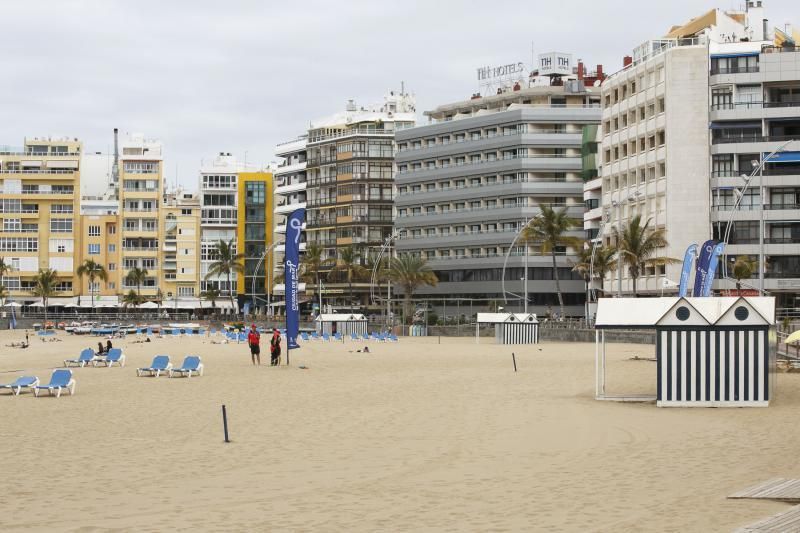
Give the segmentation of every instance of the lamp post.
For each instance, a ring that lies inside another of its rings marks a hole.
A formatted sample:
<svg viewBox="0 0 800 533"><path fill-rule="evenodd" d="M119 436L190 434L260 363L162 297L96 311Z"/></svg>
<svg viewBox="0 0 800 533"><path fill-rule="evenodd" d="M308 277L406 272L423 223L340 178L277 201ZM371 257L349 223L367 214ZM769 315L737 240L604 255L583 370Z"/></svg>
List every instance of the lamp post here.
<svg viewBox="0 0 800 533"><path fill-rule="evenodd" d="M618 283L617 290L617 297L621 299L622 295L621 285L622 283L622 255L619 246L619 237L622 228L621 223L621 198L619 202L612 199L612 207L620 208L616 217L617 227L617 279ZM626 200L631 201L643 195L641 191L638 190L633 193L625 196Z"/></svg>
<svg viewBox="0 0 800 533"><path fill-rule="evenodd" d="M253 313L255 313L256 301L256 282L259 269L267 256L276 245L278 243L272 243L261 255L253 273L253 280L251 284L251 300L253 309ZM268 316L271 316L271 287L265 287L267 306L267 310ZM267 265L271 265L271 255L269 260ZM271 280L271 270L267 275ZM266 282L270 284L270 281Z"/></svg>
<svg viewBox="0 0 800 533"><path fill-rule="evenodd" d="M527 304L528 296L527 289L528 267L528 242L525 243L524 264L524 271L523 285L524 295L519 295L505 290L505 275L508 259L518 239L524 232L527 227L535 220L541 217L541 212L530 219L526 219L516 234L506 254L502 270L501 287L503 294L504 302L507 303L507 295L510 294L515 297L523 299L525 312L527 313Z"/></svg>

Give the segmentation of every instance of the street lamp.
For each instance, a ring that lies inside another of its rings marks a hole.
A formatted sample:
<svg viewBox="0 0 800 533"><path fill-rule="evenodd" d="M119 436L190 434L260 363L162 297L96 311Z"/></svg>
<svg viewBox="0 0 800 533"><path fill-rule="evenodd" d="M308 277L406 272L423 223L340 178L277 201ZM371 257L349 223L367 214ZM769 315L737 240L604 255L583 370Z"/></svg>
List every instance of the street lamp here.
<svg viewBox="0 0 800 533"><path fill-rule="evenodd" d="M256 282L258 275L258 271L267 256L277 243L272 243L261 255L253 273L253 280L251 286L251 300L254 313L255 312L256 302ZM268 316L271 316L271 287L265 287L265 290L267 298L267 310ZM267 283L271 286L271 268L268 274L268 279ZM271 266L271 257L268 263L268 267Z"/></svg>
<svg viewBox="0 0 800 533"><path fill-rule="evenodd" d="M524 264L524 296L519 295L505 290L505 275L508 259L518 239L530 225L533 221L541 217L541 212L530 219L526 219L524 223L517 232L506 254L503 266L501 281L501 287L503 294L504 300L507 304L507 295L509 294L513 296L524 300L524 312L527 313L528 294L527 289L528 267L528 246L527 242L525 243Z"/></svg>

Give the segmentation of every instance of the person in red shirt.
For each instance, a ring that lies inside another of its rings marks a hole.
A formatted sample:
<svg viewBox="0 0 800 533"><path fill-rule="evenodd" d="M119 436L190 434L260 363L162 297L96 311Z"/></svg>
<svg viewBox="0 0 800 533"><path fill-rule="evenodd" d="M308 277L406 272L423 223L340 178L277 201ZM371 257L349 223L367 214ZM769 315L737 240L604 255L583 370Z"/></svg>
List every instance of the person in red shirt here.
<svg viewBox="0 0 800 533"><path fill-rule="evenodd" d="M274 327L273 331L273 335L270 341L271 351L271 366L279 366L280 359L281 353L281 337L278 329Z"/></svg>
<svg viewBox="0 0 800 533"><path fill-rule="evenodd" d="M252 364L256 366L256 360L258 365L260 365L260 334L257 330L255 324L252 324L250 330L248 334L248 344L250 348Z"/></svg>

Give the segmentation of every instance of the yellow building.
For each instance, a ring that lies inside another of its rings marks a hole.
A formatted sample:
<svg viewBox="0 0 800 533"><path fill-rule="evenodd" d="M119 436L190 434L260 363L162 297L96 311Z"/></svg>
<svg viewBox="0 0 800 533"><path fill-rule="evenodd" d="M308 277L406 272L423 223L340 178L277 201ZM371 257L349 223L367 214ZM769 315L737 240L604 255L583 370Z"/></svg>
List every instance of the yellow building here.
<svg viewBox="0 0 800 533"><path fill-rule="evenodd" d="M245 254L245 271L238 276L237 283L241 309L248 303L264 310L266 306L266 298L267 287L272 285L266 277L273 275L272 252L262 260L263 255L273 243L273 175L269 172L238 172L238 192L237 235L238 251Z"/></svg>
<svg viewBox="0 0 800 533"><path fill-rule="evenodd" d="M142 296L155 297L161 270L158 260L159 256L159 243L165 239L163 224L159 225L159 211L163 186L162 170L163 164L161 143L138 135L132 135L120 141L119 188L119 200L121 212L121 256L120 265L121 289L117 293L124 294L130 290L139 288L127 280L127 274L135 267L147 270L148 275L140 289Z"/></svg>
<svg viewBox="0 0 800 533"><path fill-rule="evenodd" d="M182 298L188 304L197 299L200 293L200 260L199 247L200 225L200 202L197 195L179 192L165 194L161 209L160 227L163 227L160 288L165 297L174 300L177 294L178 304Z"/></svg>
<svg viewBox="0 0 800 533"><path fill-rule="evenodd" d="M96 304L100 301L113 301L121 286L120 249L120 231L119 205L117 200L89 200L84 199L81 203L80 216L78 222L82 244L80 252L75 254L77 269L85 260L89 259L101 265L107 270L108 281L96 280L91 283L87 277L79 278L76 293L81 297L80 304L85 305L90 305L93 297Z"/></svg>
<svg viewBox="0 0 800 533"><path fill-rule="evenodd" d="M55 138L25 139L23 149L0 148L0 176L2 183L0 213L2 220L0 235L0 256L11 269L1 280L13 300L31 300L35 277L40 269L52 268L57 271L58 279L55 296L72 296L78 291L74 258L81 245L76 221L80 208L80 156L82 145L77 139Z"/></svg>

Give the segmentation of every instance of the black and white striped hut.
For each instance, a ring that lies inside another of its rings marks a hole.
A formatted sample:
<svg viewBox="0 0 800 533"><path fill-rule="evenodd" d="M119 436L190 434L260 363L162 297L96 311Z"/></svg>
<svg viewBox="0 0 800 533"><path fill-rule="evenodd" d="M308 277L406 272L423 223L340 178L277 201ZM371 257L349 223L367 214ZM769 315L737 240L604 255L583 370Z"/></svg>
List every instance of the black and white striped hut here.
<svg viewBox="0 0 800 533"><path fill-rule="evenodd" d="M343 335L349 335L353 333L360 335L368 334L368 323L367 319L363 314L343 313L333 313L331 314L321 314L316 319L316 328L318 333L332 334L339 333Z"/></svg>
<svg viewBox="0 0 800 533"><path fill-rule="evenodd" d="M767 406L774 391L775 343L775 301L771 297L672 298L644 299L600 299L596 324L598 332L597 371L597 397L605 397L605 330L611 328L656 329L657 384L656 397L657 405L663 407L715 406L722 407L748 407Z"/></svg>
<svg viewBox="0 0 800 533"><path fill-rule="evenodd" d="M481 325L494 325L495 331L495 339L497 344L537 344L539 341L539 323L535 314L529 313L478 313L476 325L476 342L478 342L479 334L479 329Z"/></svg>

